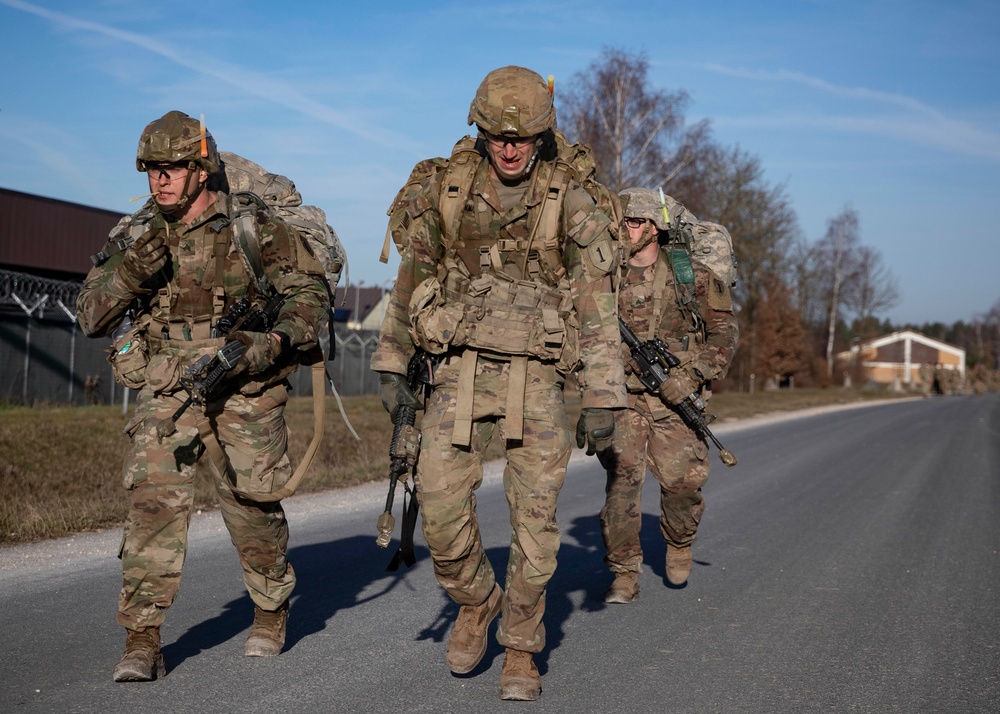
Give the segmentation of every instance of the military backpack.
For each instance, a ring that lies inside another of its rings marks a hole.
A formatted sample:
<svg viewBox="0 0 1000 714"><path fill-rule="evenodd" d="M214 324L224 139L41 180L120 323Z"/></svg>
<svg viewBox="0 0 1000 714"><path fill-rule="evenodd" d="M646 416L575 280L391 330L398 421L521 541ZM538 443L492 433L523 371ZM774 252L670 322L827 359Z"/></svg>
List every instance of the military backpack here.
<svg viewBox="0 0 1000 714"><path fill-rule="evenodd" d="M663 202L669 221L668 234L668 244L673 245L684 246L691 258L706 266L729 287L733 287L737 280L737 261L730 233L723 225L709 221L698 220L688 209L669 195L663 195Z"/></svg>

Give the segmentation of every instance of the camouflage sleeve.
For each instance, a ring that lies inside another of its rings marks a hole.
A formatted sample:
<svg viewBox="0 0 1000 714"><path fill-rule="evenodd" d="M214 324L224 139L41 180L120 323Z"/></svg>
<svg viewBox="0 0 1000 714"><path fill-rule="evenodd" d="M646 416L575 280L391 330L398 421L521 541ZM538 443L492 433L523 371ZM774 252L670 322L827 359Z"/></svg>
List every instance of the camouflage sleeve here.
<svg viewBox="0 0 1000 714"><path fill-rule="evenodd" d="M274 330L287 335L291 346L307 350L318 342L318 331L323 322L329 308L329 298L322 267L301 236L279 219L272 218L260 226L261 256L264 270L271 283L286 298L275 322Z"/></svg>
<svg viewBox="0 0 1000 714"><path fill-rule="evenodd" d="M410 323L408 309L411 297L416 287L426 279L435 276L443 254L440 225L440 215L432 198L438 194L439 182L432 180L424 190L412 198L407 208L409 215L409 227L405 230L404 239L408 246L402 253L400 266L381 327L377 348L373 354L370 365L373 371L406 374L407 364L413 349L412 339L409 333Z"/></svg>
<svg viewBox="0 0 1000 714"><path fill-rule="evenodd" d="M565 244L564 263L569 278L580 331L579 339L581 370L577 375L582 394L582 407L625 408L627 403L623 365L620 354L621 339L617 323L617 302L610 277L619 264L618 247L610 229L611 222L580 186L574 186L569 190L564 207L564 227L568 239Z"/></svg>
<svg viewBox="0 0 1000 714"><path fill-rule="evenodd" d="M120 323L128 307L136 297L118 275L117 268L125 256L120 252L113 255L100 265L91 269L77 298L77 311L78 323L84 334L90 337L99 337L107 335Z"/></svg>
<svg viewBox="0 0 1000 714"><path fill-rule="evenodd" d="M734 311L730 288L708 268L697 262L692 262L695 269L695 288L696 298L701 316L705 323L706 339L703 348L692 356L692 366L700 370L707 380L724 377L736 353L739 335L739 327Z"/></svg>

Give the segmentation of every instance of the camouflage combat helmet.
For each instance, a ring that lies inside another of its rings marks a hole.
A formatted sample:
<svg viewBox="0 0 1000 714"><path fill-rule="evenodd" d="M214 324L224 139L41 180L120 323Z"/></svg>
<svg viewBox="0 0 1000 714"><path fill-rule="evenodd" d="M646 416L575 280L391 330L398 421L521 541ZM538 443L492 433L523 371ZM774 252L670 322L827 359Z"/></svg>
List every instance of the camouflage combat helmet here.
<svg viewBox="0 0 1000 714"><path fill-rule="evenodd" d="M204 133L206 155L202 156L202 134L199 120L175 110L152 122L144 129L140 138L137 152L136 165L138 171L146 171L146 163L174 163L193 162L210 174L218 172L222 166L215 142L211 134L206 129Z"/></svg>
<svg viewBox="0 0 1000 714"><path fill-rule="evenodd" d="M490 72L481 83L471 104L468 119L470 125L475 124L483 131L496 135L514 135L520 137L533 136L556 127L556 115L552 96L545 81L540 75L528 69L516 66L508 66Z"/></svg>
<svg viewBox="0 0 1000 714"><path fill-rule="evenodd" d="M667 219L664 214L664 204L661 200L659 192L655 190L642 188L629 188L619 193L622 206L623 216L627 218L641 218L651 220L659 231L667 231L670 227ZM668 214L673 213L670 197L666 197L666 206Z"/></svg>

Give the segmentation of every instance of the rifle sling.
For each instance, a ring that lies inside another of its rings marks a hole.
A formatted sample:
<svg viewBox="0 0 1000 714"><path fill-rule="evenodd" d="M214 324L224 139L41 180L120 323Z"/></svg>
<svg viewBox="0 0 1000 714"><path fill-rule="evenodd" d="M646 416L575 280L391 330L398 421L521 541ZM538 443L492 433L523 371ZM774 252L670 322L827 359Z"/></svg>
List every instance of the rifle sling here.
<svg viewBox="0 0 1000 714"><path fill-rule="evenodd" d="M414 535L419 509L419 504L416 497L415 487L411 489L410 483L405 480L404 485L403 507L400 544L386 568L386 572L396 572L401 562L410 568L415 562Z"/></svg>
<svg viewBox="0 0 1000 714"><path fill-rule="evenodd" d="M275 502L292 495L300 484L315 456L324 436L325 416L325 366L321 357L311 365L313 396L314 435L302 459L287 483L281 488L269 494L256 494L238 493L241 497L257 502ZM229 464L207 417L203 413L196 423L200 438L210 456L212 465L221 479L228 476Z"/></svg>

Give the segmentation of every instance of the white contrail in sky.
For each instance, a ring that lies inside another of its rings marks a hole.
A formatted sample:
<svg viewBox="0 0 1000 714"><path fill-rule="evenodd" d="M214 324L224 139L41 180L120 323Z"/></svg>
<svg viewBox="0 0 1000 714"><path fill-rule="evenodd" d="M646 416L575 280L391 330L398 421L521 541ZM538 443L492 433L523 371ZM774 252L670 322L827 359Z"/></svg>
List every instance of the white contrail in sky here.
<svg viewBox="0 0 1000 714"><path fill-rule="evenodd" d="M780 125L815 126L908 139L917 143L973 156L1000 159L1000 135L965 122L952 119L940 111L908 96L860 87L852 87L837 85L820 78L789 70L769 71L727 67L719 64L700 64L702 68L711 72L753 81L795 83L841 97L860 100L898 108L918 115L902 119L890 117L876 118L822 116L823 117L787 116L759 119L756 123L776 123Z"/></svg>
<svg viewBox="0 0 1000 714"><path fill-rule="evenodd" d="M238 88L247 93L299 112L314 119L327 123L384 147L397 146L401 143L398 137L391 137L389 132L372 130L359 125L342 113L338 112L281 82L275 82L264 76L234 65L210 58L191 59L187 50L183 53L166 44L140 34L125 31L90 21L79 19L20 0L0 0L0 4L38 16L65 28L99 34L143 49L163 57L177 64Z"/></svg>

